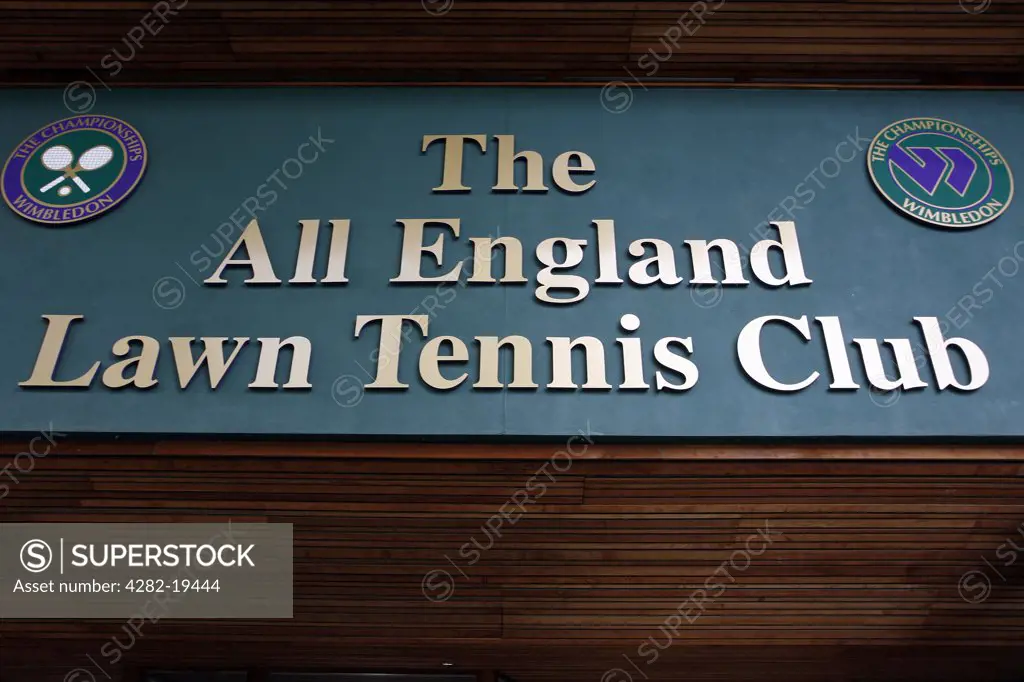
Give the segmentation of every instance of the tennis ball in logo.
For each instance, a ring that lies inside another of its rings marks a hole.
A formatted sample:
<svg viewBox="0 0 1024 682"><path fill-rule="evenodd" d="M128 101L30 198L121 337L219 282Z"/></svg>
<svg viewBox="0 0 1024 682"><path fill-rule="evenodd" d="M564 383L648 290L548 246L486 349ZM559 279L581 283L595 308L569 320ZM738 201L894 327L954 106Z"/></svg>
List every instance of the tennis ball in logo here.
<svg viewBox="0 0 1024 682"><path fill-rule="evenodd" d="M979 134L959 124L935 118L914 118L894 122L879 132L869 147L867 157L868 169L875 187L892 205L905 214L926 223L952 229L972 228L994 220L1007 210L1013 195L1012 174L1006 160L995 147Z"/></svg>
<svg viewBox="0 0 1024 682"><path fill-rule="evenodd" d="M64 225L92 218L112 209L127 198L141 179L147 163L147 151L143 139L135 128L121 120L112 117L85 115L54 122L37 131L18 146L8 160L0 177L4 199L10 208L23 217L33 221L51 225Z"/></svg>

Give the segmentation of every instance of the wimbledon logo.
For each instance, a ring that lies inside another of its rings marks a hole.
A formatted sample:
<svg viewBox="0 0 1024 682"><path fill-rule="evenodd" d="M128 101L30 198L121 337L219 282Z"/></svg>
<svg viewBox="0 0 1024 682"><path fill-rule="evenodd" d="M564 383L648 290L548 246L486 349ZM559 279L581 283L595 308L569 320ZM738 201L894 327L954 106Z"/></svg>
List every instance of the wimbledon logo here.
<svg viewBox="0 0 1024 682"><path fill-rule="evenodd" d="M902 120L891 124L878 133L868 149L867 160L869 172L876 188L891 204L904 213L923 222L948 228L972 228L994 220L1008 208L1013 195L1013 181L1011 172L1003 156L982 136L958 124L935 118L923 117Z"/></svg>
<svg viewBox="0 0 1024 682"><path fill-rule="evenodd" d="M116 118L98 115L84 115L53 122L40 129L20 143L8 159L2 171L2 191L5 202L17 214L29 220L50 225L65 225L89 219L111 210L129 196L142 178L147 162L147 150L144 140L134 127Z"/></svg>

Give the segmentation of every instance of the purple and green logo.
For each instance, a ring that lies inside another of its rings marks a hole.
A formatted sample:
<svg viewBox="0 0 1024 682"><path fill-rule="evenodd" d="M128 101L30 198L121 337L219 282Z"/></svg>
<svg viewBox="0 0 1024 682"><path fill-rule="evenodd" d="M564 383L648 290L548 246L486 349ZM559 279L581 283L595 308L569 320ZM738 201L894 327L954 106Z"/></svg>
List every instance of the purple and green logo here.
<svg viewBox="0 0 1024 682"><path fill-rule="evenodd" d="M995 147L979 134L959 124L936 118L923 117L902 120L891 124L878 133L869 147L867 157L868 168L875 187L897 210L926 223L952 229L973 228L997 219L1008 208L1014 191L1012 174L1006 160Z"/></svg>
<svg viewBox="0 0 1024 682"><path fill-rule="evenodd" d="M8 159L0 176L4 201L15 213L29 220L49 225L65 225L91 219L116 207L130 195L141 180L147 165L147 148L138 130L120 119L99 115L82 115L53 122L41 128L20 143Z"/></svg>

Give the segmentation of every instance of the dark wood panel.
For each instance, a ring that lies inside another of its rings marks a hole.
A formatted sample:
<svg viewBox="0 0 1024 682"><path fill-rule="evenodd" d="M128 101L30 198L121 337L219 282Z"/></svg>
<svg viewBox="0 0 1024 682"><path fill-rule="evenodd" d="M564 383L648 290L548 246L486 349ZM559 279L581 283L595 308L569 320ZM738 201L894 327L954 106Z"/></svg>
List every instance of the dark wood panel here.
<svg viewBox="0 0 1024 682"><path fill-rule="evenodd" d="M558 446L291 443L170 441L92 442L69 439L23 474L0 504L1 521L274 521L295 526L295 618L290 621L163 621L148 625L115 665L98 653L113 640L128 642L123 622L11 621L0 622L0 678L7 682L48 682L97 661L114 680L147 665L331 668L435 669L446 660L465 670L503 669L519 682L597 682L612 668L653 680L948 680L1019 680L1019 643L1024 640L1024 558L1009 565L995 553L1010 540L1024 548L1024 449L1009 447L675 447L596 445L551 472L545 491L496 537L483 525L551 459ZM689 597L766 527L776 539L741 569L727 569L733 579L696 620L680 629L655 663L647 665L636 650L648 637L666 641L660 626ZM993 590L982 603L966 602L957 585L966 571L987 573ZM430 601L422 591L426 572L448 570L456 590L450 600ZM23 449L17 439L6 439L0 450L0 465ZM479 546L479 560L463 550ZM642 667L630 669L623 655Z"/></svg>
<svg viewBox="0 0 1024 682"><path fill-rule="evenodd" d="M153 16L154 3L131 0L0 0L0 83L64 84L98 78L120 85L173 83L384 82L602 82L633 77L747 83L765 80L866 81L878 84L952 84L1024 85L1024 0L900 0L895 2L816 0L711 0L702 24L694 18L692 2L572 2L457 0L287 0L168 0L170 8L185 5L176 13L163 12L165 22Z"/></svg>

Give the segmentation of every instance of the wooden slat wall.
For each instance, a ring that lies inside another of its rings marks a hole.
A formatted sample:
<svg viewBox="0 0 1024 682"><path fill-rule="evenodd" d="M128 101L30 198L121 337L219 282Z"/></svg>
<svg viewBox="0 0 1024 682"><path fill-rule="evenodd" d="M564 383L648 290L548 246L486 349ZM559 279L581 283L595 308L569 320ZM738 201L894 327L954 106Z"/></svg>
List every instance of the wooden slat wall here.
<svg viewBox="0 0 1024 682"><path fill-rule="evenodd" d="M93 80L87 68L114 87L132 83L321 82L381 81L385 82L494 81L553 82L642 78L716 80L742 83L802 79L888 83L1023 85L1024 77L1024 0L704 0L714 11L701 26L692 15L693 2L586 2L451 0L168 0L171 7L185 6L143 36L136 47L125 37L155 5L148 0L1 0L0 5L0 82L63 85L79 79ZM125 70L103 69L100 61L117 49ZM650 49L665 61L651 62ZM690 34L670 30L684 24Z"/></svg>
<svg viewBox="0 0 1024 682"><path fill-rule="evenodd" d="M662 454L628 446L594 446L551 475L545 494L472 565L458 551L471 538L490 544L481 526L549 460L558 447L191 443L67 443L37 464L0 503L0 521L275 521L295 524L295 618L291 621L163 621L151 625L109 673L116 680L132 667L152 665L331 668L436 668L446 659L467 670L499 669L521 682L598 681L609 668L630 669L634 682L644 679L623 660L626 654L653 680L1019 680L1024 629L1023 559L1004 568L995 551L1009 539L1024 548L1024 449L923 447L873 451L862 448L746 448L661 448ZM94 658L112 635L127 640L119 622L9 621L0 624L0 678L5 682L50 682ZM744 542L767 524L782 535L744 570L692 625L685 625L657 663L646 667L636 648L648 636L667 641L657 627ZM957 591L962 574L980 568L992 578L992 595L981 604L967 603ZM422 576L435 568L451 572L456 592L447 602L430 602L421 591ZM9 441L0 455L4 463L19 447ZM447 561L446 554L467 573L463 578ZM986 567L985 560L1002 569L1002 578Z"/></svg>

